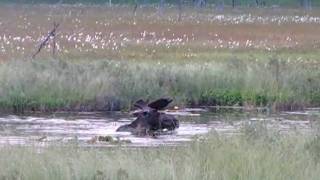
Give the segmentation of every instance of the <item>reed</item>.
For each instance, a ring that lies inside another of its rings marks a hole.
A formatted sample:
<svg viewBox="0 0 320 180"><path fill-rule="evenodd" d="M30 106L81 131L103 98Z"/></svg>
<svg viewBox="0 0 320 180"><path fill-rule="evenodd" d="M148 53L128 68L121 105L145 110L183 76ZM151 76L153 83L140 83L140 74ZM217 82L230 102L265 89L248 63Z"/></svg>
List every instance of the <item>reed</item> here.
<svg viewBox="0 0 320 180"><path fill-rule="evenodd" d="M210 60L196 60L180 61L168 59L164 61L132 60L73 60L59 60L55 59L30 61L12 61L0 64L0 106L4 109L19 111L26 110L112 110L129 109L132 102L140 98L153 99L165 96L173 97L177 105L185 106L196 105L235 105L252 107L257 106L266 106L272 108L286 108L286 109L309 106L318 106L320 101L319 65L317 60L302 60L301 57L286 59L282 57L267 57L260 59L245 58L239 59L235 56L228 56L222 59L216 59L212 55Z"/></svg>
<svg viewBox="0 0 320 180"><path fill-rule="evenodd" d="M290 135L280 136L275 133L256 133L252 134L252 127L247 127L240 136L223 137L213 133L205 140L196 141L181 147L135 148L134 149L119 147L109 149L85 148L78 147L75 145L62 146L58 145L48 148L26 147L14 147L6 146L0 148L0 179L41 179L45 180L56 179L185 179L189 180L198 179L293 179L318 179L320 174L319 157L319 138L312 136L306 136Z"/></svg>

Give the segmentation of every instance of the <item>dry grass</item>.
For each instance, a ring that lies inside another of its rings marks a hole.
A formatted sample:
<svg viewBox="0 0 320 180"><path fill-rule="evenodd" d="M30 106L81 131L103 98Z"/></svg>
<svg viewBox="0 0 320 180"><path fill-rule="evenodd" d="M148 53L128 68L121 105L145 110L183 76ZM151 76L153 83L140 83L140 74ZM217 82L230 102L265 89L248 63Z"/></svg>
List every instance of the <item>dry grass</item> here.
<svg viewBox="0 0 320 180"><path fill-rule="evenodd" d="M123 59L131 59L135 56L146 59L158 59L169 53L175 55L178 48L180 54L196 53L203 51L208 51L225 49L230 50L241 50L256 49L266 51L276 51L280 49L316 51L320 45L320 20L318 11L314 10L307 15L303 11L292 10L263 9L259 11L246 9L228 10L222 14L216 11L208 9L199 12L192 9L184 9L182 22L177 22L177 10L172 7L167 9L163 17L158 16L157 9L150 7L138 8L137 16L133 16L132 7L128 6L114 7L101 6L61 5L57 6L51 5L32 6L26 5L2 5L0 9L0 60L30 57L36 49L36 47L52 27L53 21L62 22L57 39L59 57L63 58L76 57ZM51 52L42 52L40 56L47 57ZM49 47L45 50L50 51Z"/></svg>

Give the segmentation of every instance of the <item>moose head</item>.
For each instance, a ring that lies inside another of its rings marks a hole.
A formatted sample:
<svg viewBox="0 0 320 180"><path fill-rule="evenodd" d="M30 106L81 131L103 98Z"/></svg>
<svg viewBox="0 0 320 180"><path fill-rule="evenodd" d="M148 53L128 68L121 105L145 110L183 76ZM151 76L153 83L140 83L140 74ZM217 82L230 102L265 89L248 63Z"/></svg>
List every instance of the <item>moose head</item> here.
<svg viewBox="0 0 320 180"><path fill-rule="evenodd" d="M146 102L148 101L140 100L136 101L133 106L139 109L132 114L136 117L138 118L129 124L121 126L116 130L119 131L126 131L139 134L150 131L154 131L166 129L169 130L174 130L174 129L179 127L179 122L174 116L163 113L158 111L164 109L166 106L172 102L172 99L166 98L162 98L157 100L150 103Z"/></svg>

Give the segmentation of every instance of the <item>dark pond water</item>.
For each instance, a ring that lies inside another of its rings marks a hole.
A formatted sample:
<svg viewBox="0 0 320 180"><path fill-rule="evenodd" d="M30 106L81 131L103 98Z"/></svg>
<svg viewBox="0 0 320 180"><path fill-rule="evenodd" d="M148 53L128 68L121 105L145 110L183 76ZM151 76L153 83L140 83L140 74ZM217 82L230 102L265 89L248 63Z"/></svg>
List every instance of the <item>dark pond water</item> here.
<svg viewBox="0 0 320 180"><path fill-rule="evenodd" d="M114 113L91 112L68 113L62 112L47 115L45 114L26 114L22 116L12 115L4 115L0 116L0 145L36 145L43 146L55 143L69 143L74 142L84 146L127 146L143 146L176 145L190 141L197 135L205 137L208 132L213 131L222 135L235 135L241 133L241 129L245 124L262 123L268 128L276 130L281 133L309 133L313 131L316 122L320 120L320 108L311 108L304 111L270 113L264 109L247 111L242 109L208 108L203 109L184 109L176 111L167 111L166 113L175 115L180 121L180 128L173 132L165 133L156 137L140 137L134 136L129 133L119 132L115 131L119 126L128 123L134 119L129 113L113 112ZM113 142L99 141L99 136L108 137L112 137Z"/></svg>

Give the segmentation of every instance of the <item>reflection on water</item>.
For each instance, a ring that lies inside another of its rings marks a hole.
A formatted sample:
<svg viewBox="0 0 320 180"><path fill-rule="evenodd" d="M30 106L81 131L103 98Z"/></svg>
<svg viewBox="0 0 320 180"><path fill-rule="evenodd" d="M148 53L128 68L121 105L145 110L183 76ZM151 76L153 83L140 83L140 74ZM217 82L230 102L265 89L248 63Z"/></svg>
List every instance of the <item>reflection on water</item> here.
<svg viewBox="0 0 320 180"><path fill-rule="evenodd" d="M246 123L264 122L268 128L275 129L282 133L296 132L309 133L312 129L313 123L320 119L320 108L307 109L306 111L292 112L283 112L271 114L264 110L246 111L239 109L225 109L207 108L205 109L187 109L176 111L167 111L166 113L175 115L181 122L180 128L173 132L168 133L155 137L138 137L125 132L117 132L115 131L119 126L130 122L134 119L127 113L122 113L118 112L108 113L95 112L91 113L64 113L62 112L49 115L39 114L26 115L22 116L8 115L4 115L0 117L0 145L10 144L13 145L45 145L58 142L66 143L71 142L76 142L84 146L115 146L115 143L110 143L97 141L93 141L95 137L102 136L109 136L121 142L126 141L125 146L145 146L176 145L191 140L196 135L204 135L211 130L223 135L231 135L239 133L242 126Z"/></svg>

